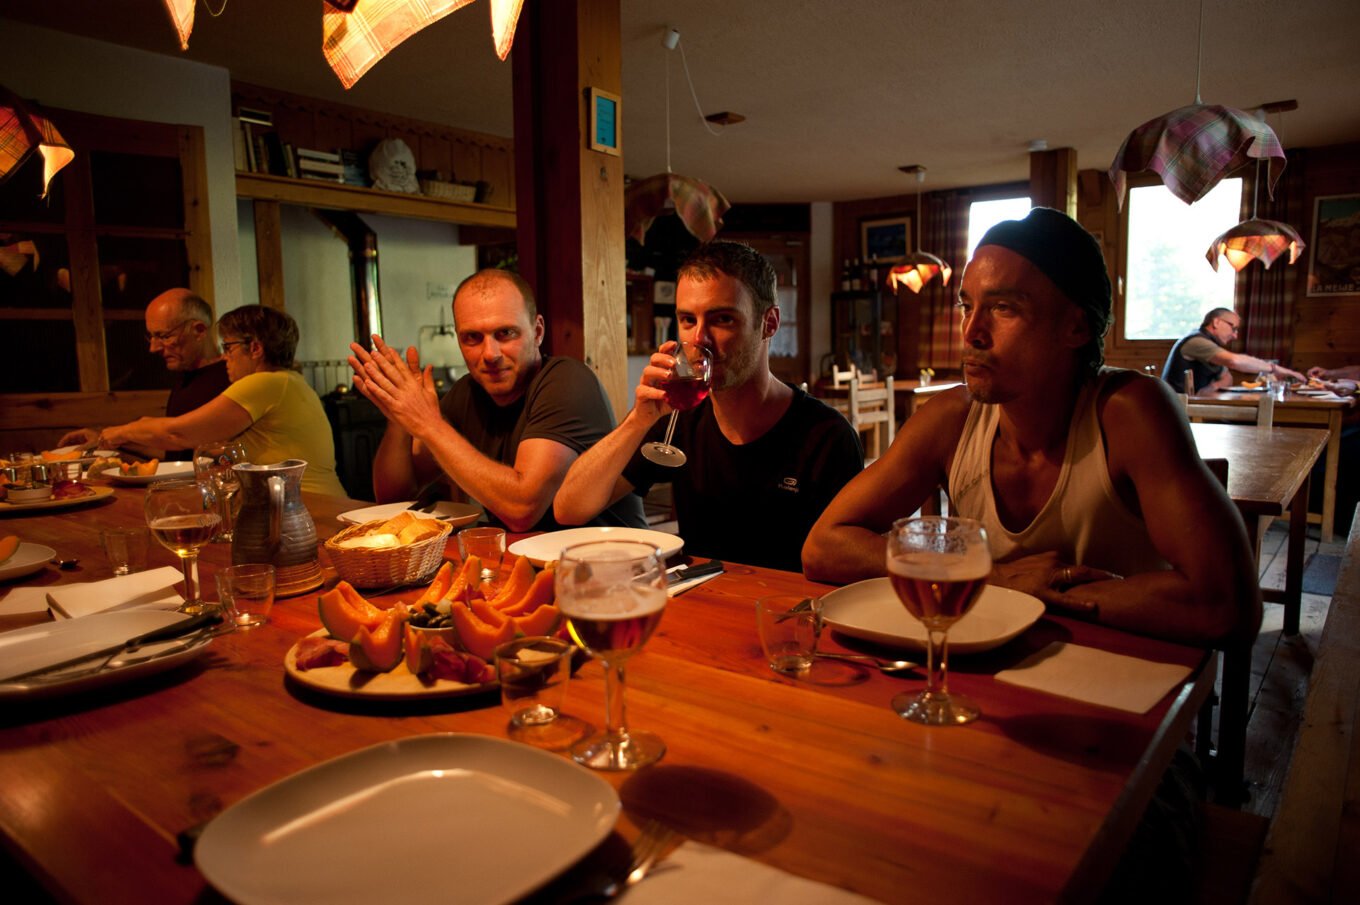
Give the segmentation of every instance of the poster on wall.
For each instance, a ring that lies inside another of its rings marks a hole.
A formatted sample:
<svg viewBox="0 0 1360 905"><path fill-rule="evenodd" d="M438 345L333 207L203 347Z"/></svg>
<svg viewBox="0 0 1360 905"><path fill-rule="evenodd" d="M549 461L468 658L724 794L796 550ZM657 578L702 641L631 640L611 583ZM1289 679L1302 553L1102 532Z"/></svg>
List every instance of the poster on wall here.
<svg viewBox="0 0 1360 905"><path fill-rule="evenodd" d="M1321 196L1316 198L1307 288L1307 296L1320 296L1346 294L1360 294L1360 194Z"/></svg>

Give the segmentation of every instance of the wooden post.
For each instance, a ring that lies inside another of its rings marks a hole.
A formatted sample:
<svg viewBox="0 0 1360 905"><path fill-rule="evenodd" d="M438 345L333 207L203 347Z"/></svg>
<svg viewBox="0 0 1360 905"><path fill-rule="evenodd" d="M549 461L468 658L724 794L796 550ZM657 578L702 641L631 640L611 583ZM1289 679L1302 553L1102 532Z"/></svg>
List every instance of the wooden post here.
<svg viewBox="0 0 1360 905"><path fill-rule="evenodd" d="M255 227L259 304L279 310L285 310L283 262L282 257L280 204L276 201L257 200L253 204Z"/></svg>
<svg viewBox="0 0 1360 905"><path fill-rule="evenodd" d="M1075 149L1070 148L1061 148L1051 150L1030 152L1030 196L1032 205L1050 207L1063 212L1075 219L1077 215L1077 161Z"/></svg>
<svg viewBox="0 0 1360 905"><path fill-rule="evenodd" d="M599 377L619 417L628 410L625 263L622 156L591 150L587 144L589 89L594 88L621 95L620 0L557 0L525 5L518 25L513 49L517 236L520 274L533 286L547 326L546 352L582 359Z"/></svg>

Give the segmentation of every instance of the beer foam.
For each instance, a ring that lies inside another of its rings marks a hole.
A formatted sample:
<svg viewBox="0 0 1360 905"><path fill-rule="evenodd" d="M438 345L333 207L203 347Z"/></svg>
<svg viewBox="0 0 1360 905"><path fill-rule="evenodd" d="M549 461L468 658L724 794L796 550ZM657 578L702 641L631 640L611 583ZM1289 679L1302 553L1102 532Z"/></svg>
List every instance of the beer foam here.
<svg viewBox="0 0 1360 905"><path fill-rule="evenodd" d="M987 577L991 570L991 560L988 551L982 547L976 547L962 553L905 552L890 556L888 560L888 571L893 574L912 579L939 582L954 582L969 581Z"/></svg>
<svg viewBox="0 0 1360 905"><path fill-rule="evenodd" d="M580 596L558 594L557 605L564 615L601 620L618 620L647 616L662 610L667 603L668 595L664 589L648 586L636 586L629 587L611 587Z"/></svg>

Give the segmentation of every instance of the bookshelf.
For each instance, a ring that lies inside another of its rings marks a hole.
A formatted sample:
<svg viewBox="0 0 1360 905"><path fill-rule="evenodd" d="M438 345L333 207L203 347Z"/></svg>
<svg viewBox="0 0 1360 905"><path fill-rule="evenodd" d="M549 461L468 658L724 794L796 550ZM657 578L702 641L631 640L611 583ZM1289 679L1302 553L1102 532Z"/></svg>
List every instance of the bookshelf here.
<svg viewBox="0 0 1360 905"><path fill-rule="evenodd" d="M515 228L516 218L514 209L470 202L460 202L432 196L391 192L324 181L293 178L260 173L237 172L236 177L236 195L242 199L429 220L465 225Z"/></svg>

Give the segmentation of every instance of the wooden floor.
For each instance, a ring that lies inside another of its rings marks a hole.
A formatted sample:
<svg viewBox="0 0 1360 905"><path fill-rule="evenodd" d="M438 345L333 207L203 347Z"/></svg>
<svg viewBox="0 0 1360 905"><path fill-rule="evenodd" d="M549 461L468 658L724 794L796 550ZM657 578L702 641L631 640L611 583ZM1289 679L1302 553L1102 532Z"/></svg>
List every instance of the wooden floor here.
<svg viewBox="0 0 1360 905"><path fill-rule="evenodd" d="M1266 603L1261 631L1253 650L1251 707L1246 742L1245 772L1250 796L1242 810L1269 818L1274 814L1303 710L1313 659L1327 614L1330 596L1303 594L1299 635L1290 637L1282 634L1283 606ZM1274 524L1262 542L1261 570L1263 587L1283 588L1286 532L1283 522ZM1344 536L1327 545L1319 542L1317 528L1312 527L1306 549L1305 565L1318 553L1340 555L1344 549Z"/></svg>

